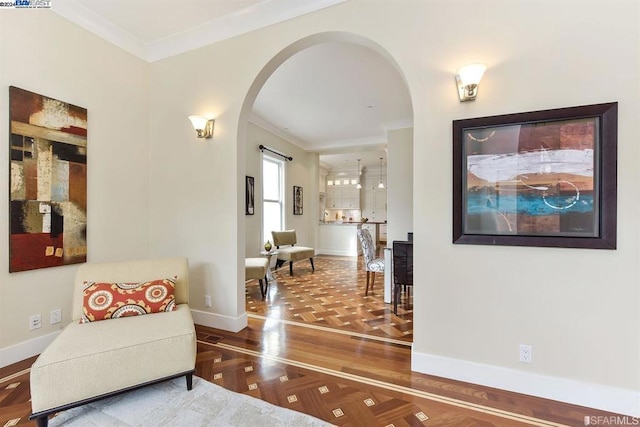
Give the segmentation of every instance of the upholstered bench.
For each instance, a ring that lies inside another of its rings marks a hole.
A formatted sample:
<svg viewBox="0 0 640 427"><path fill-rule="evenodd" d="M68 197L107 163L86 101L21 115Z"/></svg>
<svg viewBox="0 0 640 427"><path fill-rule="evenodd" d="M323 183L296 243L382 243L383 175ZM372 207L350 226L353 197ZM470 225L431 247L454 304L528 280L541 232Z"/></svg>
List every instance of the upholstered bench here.
<svg viewBox="0 0 640 427"><path fill-rule="evenodd" d="M309 259L312 267L312 272L315 271L313 259L315 253L313 248L301 246L296 246L297 239L295 230L287 230L283 231L272 231L272 235L275 245L279 252L277 257L276 268L278 268L288 261L289 263L289 270L291 277L293 274L293 262L298 260Z"/></svg>
<svg viewBox="0 0 640 427"><path fill-rule="evenodd" d="M267 274L269 266L269 258L245 258L245 280L250 280L255 279L259 280L259 282L262 298L264 300L268 291L269 284Z"/></svg>
<svg viewBox="0 0 640 427"><path fill-rule="evenodd" d="M196 357L196 333L188 304L188 261L184 258L102 264L83 264L78 269L75 281L72 321L41 354L31 368L30 378L32 413L31 419L37 419L37 426L47 426L48 416L57 412L157 382L181 376L186 376L187 390L191 389ZM83 310L85 281L107 283L129 283L155 281L162 278L171 278L175 285L175 311L169 311L80 323L81 318L88 314Z"/></svg>

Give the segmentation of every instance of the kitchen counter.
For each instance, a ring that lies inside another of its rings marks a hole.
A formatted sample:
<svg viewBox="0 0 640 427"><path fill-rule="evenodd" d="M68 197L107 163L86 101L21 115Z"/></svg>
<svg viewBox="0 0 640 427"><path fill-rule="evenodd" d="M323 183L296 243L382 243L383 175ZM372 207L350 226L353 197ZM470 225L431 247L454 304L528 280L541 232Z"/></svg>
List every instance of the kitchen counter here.
<svg viewBox="0 0 640 427"><path fill-rule="evenodd" d="M362 222L342 222L330 222L320 223L319 232L319 248L317 248L316 253L320 254L344 256L357 256L359 253L359 246L357 240L357 230L361 228Z"/></svg>

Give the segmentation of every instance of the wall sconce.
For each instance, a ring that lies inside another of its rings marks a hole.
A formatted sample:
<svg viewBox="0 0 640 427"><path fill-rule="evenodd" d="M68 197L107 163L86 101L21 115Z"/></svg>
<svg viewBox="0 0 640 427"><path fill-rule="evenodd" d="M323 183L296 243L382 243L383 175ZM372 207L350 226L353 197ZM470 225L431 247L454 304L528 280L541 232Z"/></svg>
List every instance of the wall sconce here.
<svg viewBox="0 0 640 427"><path fill-rule="evenodd" d="M456 76L456 81L458 89L460 101L462 102L475 100L478 90L478 86L486 69L486 65L482 64L473 64L466 66L459 69Z"/></svg>
<svg viewBox="0 0 640 427"><path fill-rule="evenodd" d="M197 138L212 138L214 124L214 120L206 117L200 116L189 116L190 121L191 121L193 126L197 133Z"/></svg>

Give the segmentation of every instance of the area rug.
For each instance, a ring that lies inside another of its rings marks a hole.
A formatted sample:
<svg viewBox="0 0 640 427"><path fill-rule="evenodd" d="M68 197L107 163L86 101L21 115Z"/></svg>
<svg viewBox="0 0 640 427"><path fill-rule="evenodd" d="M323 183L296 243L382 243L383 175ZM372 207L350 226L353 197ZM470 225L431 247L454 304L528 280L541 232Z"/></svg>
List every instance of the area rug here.
<svg viewBox="0 0 640 427"><path fill-rule="evenodd" d="M187 391L184 377L157 384L62 412L48 421L50 426L80 427L103 426L115 427L136 426L261 426L332 426L322 420L294 411L276 406L262 400L230 391L197 377L193 377L193 390Z"/></svg>

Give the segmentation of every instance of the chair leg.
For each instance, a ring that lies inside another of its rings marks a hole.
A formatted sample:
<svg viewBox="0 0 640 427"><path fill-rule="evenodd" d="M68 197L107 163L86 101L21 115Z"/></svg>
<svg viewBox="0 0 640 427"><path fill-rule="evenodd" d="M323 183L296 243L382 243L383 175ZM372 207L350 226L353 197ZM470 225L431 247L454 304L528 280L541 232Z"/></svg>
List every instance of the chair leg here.
<svg viewBox="0 0 640 427"><path fill-rule="evenodd" d="M312 272L316 271L315 270L313 258L312 256L310 259L311 266L312 268Z"/></svg>
<svg viewBox="0 0 640 427"><path fill-rule="evenodd" d="M266 274L264 280L265 284L265 288L263 294L263 300L265 300L267 295L268 295L269 284L268 277Z"/></svg>
<svg viewBox="0 0 640 427"><path fill-rule="evenodd" d="M369 295L368 294L370 278L370 271L367 271L366 274L366 285L365 296Z"/></svg>
<svg viewBox="0 0 640 427"><path fill-rule="evenodd" d="M47 427L48 425L48 416L44 416L36 418L36 423L37 427Z"/></svg>
<svg viewBox="0 0 640 427"><path fill-rule="evenodd" d="M289 266L290 277L291 276L293 276L293 261L290 261Z"/></svg>
<svg viewBox="0 0 640 427"><path fill-rule="evenodd" d="M186 381L187 389L188 391L192 390L193 380L193 375L192 373L188 373L185 377L186 377Z"/></svg>
<svg viewBox="0 0 640 427"><path fill-rule="evenodd" d="M375 274L376 274L375 272L371 272L371 289L373 293L375 281Z"/></svg>
<svg viewBox="0 0 640 427"><path fill-rule="evenodd" d="M265 291L264 286L263 279L257 279L259 280L259 284L262 298L264 301L265 297Z"/></svg>
<svg viewBox="0 0 640 427"><path fill-rule="evenodd" d="M275 268L278 269L285 263L285 261L280 259L277 259L276 262L276 264Z"/></svg>
<svg viewBox="0 0 640 427"><path fill-rule="evenodd" d="M397 315L397 311L398 301L400 295L401 285L394 284L394 295L393 299L394 309L394 314Z"/></svg>

